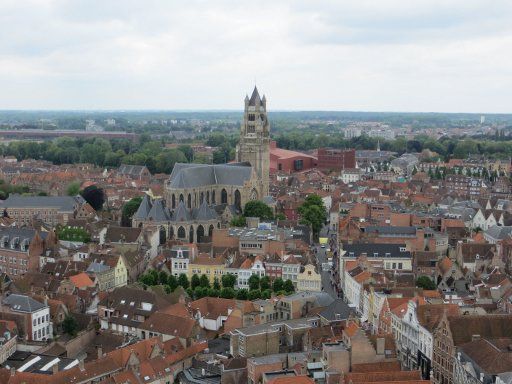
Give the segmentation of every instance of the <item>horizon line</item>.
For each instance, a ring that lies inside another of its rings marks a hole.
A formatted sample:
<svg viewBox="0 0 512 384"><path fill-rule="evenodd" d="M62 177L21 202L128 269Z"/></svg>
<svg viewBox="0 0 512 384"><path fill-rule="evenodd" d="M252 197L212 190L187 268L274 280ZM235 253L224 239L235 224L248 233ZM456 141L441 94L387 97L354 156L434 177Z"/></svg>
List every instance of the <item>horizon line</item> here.
<svg viewBox="0 0 512 384"><path fill-rule="evenodd" d="M0 109L0 113L25 112L63 112L88 113L92 112L101 113L153 113L157 112L176 113L243 113L243 110L237 109L121 109L70 109ZM347 110L313 109L309 110L305 109L277 109L268 111L269 114L276 113L364 113L368 114L372 113L393 114L456 114L479 115L508 115L512 116L512 112L465 112L453 111L449 112L431 111L415 111L365 110Z"/></svg>

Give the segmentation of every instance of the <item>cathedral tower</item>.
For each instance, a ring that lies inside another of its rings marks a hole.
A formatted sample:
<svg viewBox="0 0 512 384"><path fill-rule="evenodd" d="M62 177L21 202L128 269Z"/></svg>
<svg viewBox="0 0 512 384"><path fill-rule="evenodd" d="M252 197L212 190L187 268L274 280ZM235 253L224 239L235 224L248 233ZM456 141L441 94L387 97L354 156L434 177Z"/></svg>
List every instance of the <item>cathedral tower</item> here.
<svg viewBox="0 0 512 384"><path fill-rule="evenodd" d="M270 128L267 116L265 95L261 99L256 86L250 98L246 96L245 101L244 118L241 126L240 139L236 151L236 160L239 162L249 162L254 169L260 183L260 189L258 199L261 199L269 194L270 147L270 139L269 132Z"/></svg>

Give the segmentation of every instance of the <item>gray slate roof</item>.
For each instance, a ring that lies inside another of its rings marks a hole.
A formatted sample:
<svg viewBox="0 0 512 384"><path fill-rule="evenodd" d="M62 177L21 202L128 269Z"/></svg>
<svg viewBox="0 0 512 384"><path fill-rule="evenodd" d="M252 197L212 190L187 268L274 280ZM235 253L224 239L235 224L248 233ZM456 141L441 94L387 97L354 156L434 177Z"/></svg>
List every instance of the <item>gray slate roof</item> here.
<svg viewBox="0 0 512 384"><path fill-rule="evenodd" d="M32 313L37 311L46 307L47 306L43 304L26 295L12 294L8 296L3 300L4 304L9 306L13 311Z"/></svg>
<svg viewBox="0 0 512 384"><path fill-rule="evenodd" d="M200 207L192 211L192 215L195 220L201 221L216 220L218 217L216 212L213 208L209 207L205 200L204 199Z"/></svg>
<svg viewBox="0 0 512 384"><path fill-rule="evenodd" d="M24 196L17 194L12 194L3 202L0 201L0 207L9 208L48 208L46 207L58 208L60 211L73 212L75 206L78 202L75 197L67 196Z"/></svg>
<svg viewBox="0 0 512 384"><path fill-rule="evenodd" d="M191 216L189 211L186 207L184 202L180 201L174 212L174 214L172 218L172 220L176 222L189 221L191 220Z"/></svg>
<svg viewBox="0 0 512 384"><path fill-rule="evenodd" d="M387 244L365 243L356 243L354 244L343 244L343 250L346 251L345 257L353 257L357 258L362 254L366 254L368 258L411 258L411 255L409 251L401 251L400 248L405 248L405 244Z"/></svg>
<svg viewBox="0 0 512 384"><path fill-rule="evenodd" d="M145 166L141 165L137 165L121 164L118 171L120 174L134 176L140 176L146 168Z"/></svg>
<svg viewBox="0 0 512 384"><path fill-rule="evenodd" d="M261 104L261 99L258 91L256 86L255 86L251 96L249 100L249 105L251 106L255 106L257 101Z"/></svg>
<svg viewBox="0 0 512 384"><path fill-rule="evenodd" d="M150 211L147 216L147 219L149 219L155 222L163 222L168 221L171 219L171 215L168 208L166 208L163 200L162 199L158 199L153 202L153 205Z"/></svg>
<svg viewBox="0 0 512 384"><path fill-rule="evenodd" d="M23 228L9 227L0 228L0 246L3 248L9 248L10 250L21 251L26 251L26 249L22 249L22 246L28 246L34 237L37 232L33 229ZM42 232L40 235L43 239L47 237L47 233Z"/></svg>
<svg viewBox="0 0 512 384"><path fill-rule="evenodd" d="M504 239L511 236L512 232L512 226L492 226L487 231L486 229L485 234L495 239L503 240Z"/></svg>
<svg viewBox="0 0 512 384"><path fill-rule="evenodd" d="M89 266L86 271L86 272L93 273L101 273L105 271L110 269L110 266L106 265L101 262L99 262L93 261Z"/></svg>
<svg viewBox="0 0 512 384"><path fill-rule="evenodd" d="M320 316L330 321L339 320L345 320L349 318L351 314L355 314L353 309L349 307L349 306L342 298L338 298L322 311L320 312Z"/></svg>
<svg viewBox="0 0 512 384"><path fill-rule="evenodd" d="M151 210L152 206L152 202L150 196L146 194L145 194L139 207L133 217L135 219L142 219L140 220L146 219L146 218Z"/></svg>
<svg viewBox="0 0 512 384"><path fill-rule="evenodd" d="M241 164L217 164L215 165L201 164L176 163L174 167L169 180L169 187L179 189L200 187L210 185L234 185L243 186L245 182L251 178L252 169L249 165Z"/></svg>

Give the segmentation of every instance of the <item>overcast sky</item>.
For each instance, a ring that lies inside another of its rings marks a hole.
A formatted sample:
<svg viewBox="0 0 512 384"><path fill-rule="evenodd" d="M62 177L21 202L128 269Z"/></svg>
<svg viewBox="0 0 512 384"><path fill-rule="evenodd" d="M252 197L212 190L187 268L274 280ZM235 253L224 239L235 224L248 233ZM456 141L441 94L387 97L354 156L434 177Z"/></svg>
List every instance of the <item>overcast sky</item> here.
<svg viewBox="0 0 512 384"><path fill-rule="evenodd" d="M459 112L512 112L512 1L508 0L268 0L253 1L233 0L160 0L120 1L98 0L0 0L0 109L241 109L244 96L252 91L255 81L261 92L267 95L269 109L276 110L434 111Z"/></svg>

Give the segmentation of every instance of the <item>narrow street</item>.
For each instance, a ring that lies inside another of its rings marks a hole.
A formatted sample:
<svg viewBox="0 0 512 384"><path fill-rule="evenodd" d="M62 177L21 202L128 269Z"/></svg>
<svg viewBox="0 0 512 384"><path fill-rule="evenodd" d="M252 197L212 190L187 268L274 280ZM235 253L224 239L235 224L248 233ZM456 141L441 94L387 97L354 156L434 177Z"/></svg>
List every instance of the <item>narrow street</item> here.
<svg viewBox="0 0 512 384"><path fill-rule="evenodd" d="M338 297L336 292L333 287L331 283L331 267L327 268L327 262L328 264L327 255L327 250L329 247L328 243L323 249L320 244L314 244L313 248L316 254L317 263L318 267L318 272L321 273L323 290L328 293L331 297L336 298ZM329 237L328 231L328 227L324 227L320 232L320 237Z"/></svg>

